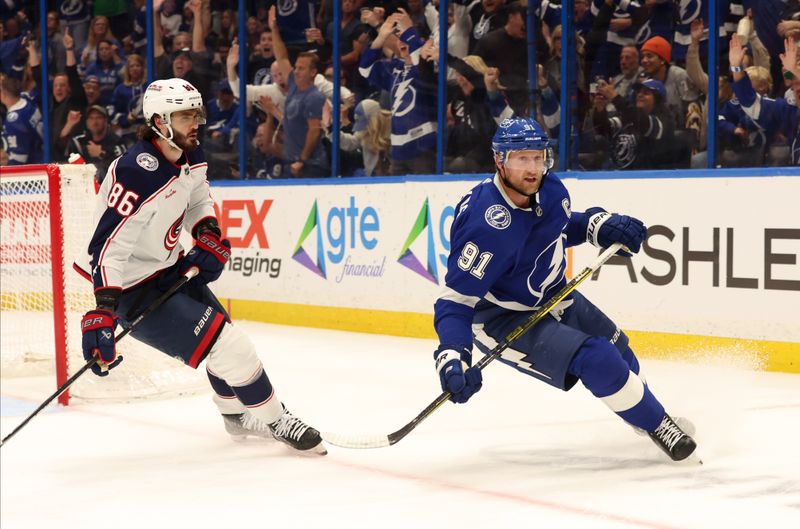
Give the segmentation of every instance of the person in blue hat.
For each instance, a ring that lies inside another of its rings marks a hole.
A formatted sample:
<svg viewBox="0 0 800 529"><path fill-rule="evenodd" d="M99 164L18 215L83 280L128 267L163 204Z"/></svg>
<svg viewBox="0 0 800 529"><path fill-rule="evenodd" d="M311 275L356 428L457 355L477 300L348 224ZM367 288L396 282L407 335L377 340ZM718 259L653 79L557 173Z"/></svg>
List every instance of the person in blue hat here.
<svg viewBox="0 0 800 529"><path fill-rule="evenodd" d="M601 80L597 83L597 91L613 104L619 114L609 118L605 107L593 107L591 113L598 133L607 137L611 145L611 154L615 166L620 169L655 169L671 167L674 162L671 158L672 147L670 143L674 139L675 121L666 104L667 93L664 83L654 79L643 79L635 83L633 87L634 100L631 101L617 93L613 85Z"/></svg>

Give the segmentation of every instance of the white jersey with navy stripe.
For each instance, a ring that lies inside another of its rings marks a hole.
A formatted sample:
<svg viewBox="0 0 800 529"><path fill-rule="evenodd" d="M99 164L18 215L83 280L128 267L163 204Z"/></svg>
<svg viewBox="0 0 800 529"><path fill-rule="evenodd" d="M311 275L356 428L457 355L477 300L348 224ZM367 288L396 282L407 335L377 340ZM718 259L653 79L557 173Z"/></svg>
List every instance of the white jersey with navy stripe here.
<svg viewBox="0 0 800 529"><path fill-rule="evenodd" d="M94 228L92 236L85 246L86 251L76 258L75 268L93 282L95 289L111 287L125 290L135 286L175 263L184 251L179 239L183 229L192 230L202 219L215 216L206 176L207 164L201 149L184 154L175 164L167 160L156 145L148 141L140 140L129 151L112 162L98 194L93 220Z"/></svg>

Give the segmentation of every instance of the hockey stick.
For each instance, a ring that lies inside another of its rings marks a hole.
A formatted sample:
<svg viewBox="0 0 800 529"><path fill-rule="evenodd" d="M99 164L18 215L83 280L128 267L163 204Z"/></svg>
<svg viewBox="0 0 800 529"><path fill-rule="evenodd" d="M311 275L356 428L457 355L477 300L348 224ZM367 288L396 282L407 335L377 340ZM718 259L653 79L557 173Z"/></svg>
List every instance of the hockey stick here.
<svg viewBox="0 0 800 529"><path fill-rule="evenodd" d="M178 281L158 298L154 301L132 321L128 327L118 334L115 338L116 343L130 333L142 320L153 312L158 308L170 297L185 284L199 273L198 267L191 267ZM98 362L98 358L95 356L83 366L64 383L33 412L9 434L0 441L0 447L4 444L19 431L41 411L66 390L81 376Z"/></svg>
<svg viewBox="0 0 800 529"><path fill-rule="evenodd" d="M594 262L585 268L571 280L542 306L540 310L531 315L528 319L502 339L496 346L474 366L483 371L485 366L500 356L505 349L534 326L549 313L554 307L571 293L581 283L601 266L620 249L628 250L620 243L615 243L600 254ZM404 438L424 420L445 403L452 395L449 391L445 391L410 422L398 430L388 435L362 435L350 436L326 432L322 434L324 440L333 445L345 448L363 449L387 447L395 444Z"/></svg>

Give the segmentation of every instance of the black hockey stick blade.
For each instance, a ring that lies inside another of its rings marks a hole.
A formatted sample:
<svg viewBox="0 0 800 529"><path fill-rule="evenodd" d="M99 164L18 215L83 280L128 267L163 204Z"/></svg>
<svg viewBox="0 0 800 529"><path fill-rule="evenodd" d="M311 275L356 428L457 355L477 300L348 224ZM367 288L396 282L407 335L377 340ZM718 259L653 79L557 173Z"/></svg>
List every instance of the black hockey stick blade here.
<svg viewBox="0 0 800 529"><path fill-rule="evenodd" d="M485 366L500 356L505 349L539 322L564 299L620 249L628 251L621 243L615 243L600 254L595 261L582 270L544 304L541 309L534 313L519 326L513 330L493 349L479 361L474 366L483 371ZM418 415L414 419L398 430L388 435L346 435L327 432L322 433L323 439L330 444L344 448L363 449L387 447L395 444L404 438L423 421L450 399L452 393L445 391L431 403Z"/></svg>
<svg viewBox="0 0 800 529"><path fill-rule="evenodd" d="M198 267L192 267L172 286L158 298L154 301L141 313L133 320L129 326L118 334L115 338L116 343L128 334L146 317L158 308L170 297L187 282L199 273ZM84 365L63 384L21 423L10 433L0 441L0 446L2 446L19 431L25 426L40 412L65 391L81 376L88 370L92 368L98 361L97 357L94 357Z"/></svg>

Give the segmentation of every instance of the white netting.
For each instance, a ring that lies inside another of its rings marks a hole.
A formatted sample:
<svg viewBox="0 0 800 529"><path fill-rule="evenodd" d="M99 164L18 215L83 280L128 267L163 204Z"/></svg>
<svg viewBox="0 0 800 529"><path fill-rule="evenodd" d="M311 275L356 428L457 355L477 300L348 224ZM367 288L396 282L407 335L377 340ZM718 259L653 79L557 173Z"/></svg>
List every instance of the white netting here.
<svg viewBox="0 0 800 529"><path fill-rule="evenodd" d="M77 255L87 247L93 224L92 218L96 200L92 166L60 165L57 170L62 199L61 223L64 243L63 261L64 279L63 298L67 322L54 322L50 220L50 194L47 173L32 166L30 171L9 173L4 171L0 180L0 269L2 276L0 283L0 374L4 377L55 373L56 329L59 325L66 329L67 351L62 353L66 358L69 376L86 363L81 353L80 317L95 304L91 284L73 270L72 263ZM207 386L204 373L195 371L139 342L129 336L118 344L117 350L126 359L106 377L100 378L90 373L84 374L71 388L71 395L78 398L126 400L193 393Z"/></svg>

